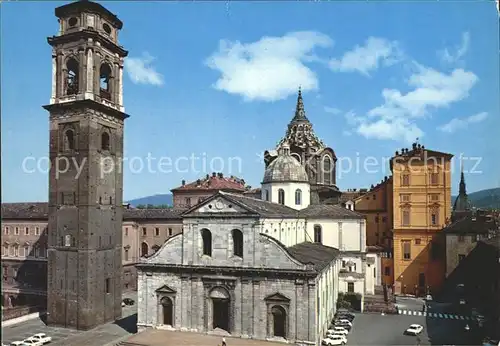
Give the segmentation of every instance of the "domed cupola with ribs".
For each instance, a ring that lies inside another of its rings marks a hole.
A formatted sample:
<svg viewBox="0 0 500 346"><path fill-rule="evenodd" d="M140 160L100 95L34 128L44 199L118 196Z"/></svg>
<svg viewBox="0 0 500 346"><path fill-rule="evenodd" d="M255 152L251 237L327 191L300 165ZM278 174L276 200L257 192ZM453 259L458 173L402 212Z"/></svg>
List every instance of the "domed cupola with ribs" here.
<svg viewBox="0 0 500 346"><path fill-rule="evenodd" d="M290 148L287 142L284 142L280 148L277 158L266 168L262 184L262 199L268 201L285 205L298 210L305 208L310 205L310 186L308 176L304 168L295 158L290 155Z"/></svg>
<svg viewBox="0 0 500 346"><path fill-rule="evenodd" d="M288 126L286 134L280 141L274 150L265 151L264 156L266 171L280 156L280 152L286 145L290 156L297 160L305 170L310 184L311 195L310 200L311 204L316 204L327 203L336 204L341 194L336 185L336 171L335 166L337 158L333 149L329 148L318 138L314 132L313 127L306 114L301 89L299 88L295 113L294 116Z"/></svg>

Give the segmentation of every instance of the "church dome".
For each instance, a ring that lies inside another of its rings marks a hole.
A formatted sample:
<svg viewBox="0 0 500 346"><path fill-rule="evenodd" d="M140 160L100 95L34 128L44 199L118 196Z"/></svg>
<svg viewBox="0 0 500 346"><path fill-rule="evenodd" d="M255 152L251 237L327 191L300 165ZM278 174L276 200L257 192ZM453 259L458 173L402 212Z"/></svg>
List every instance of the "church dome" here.
<svg viewBox="0 0 500 346"><path fill-rule="evenodd" d="M277 157L274 161L271 162L265 171L262 184L277 182L309 182L307 174L304 168L295 158L290 155L290 149L287 143L282 144Z"/></svg>

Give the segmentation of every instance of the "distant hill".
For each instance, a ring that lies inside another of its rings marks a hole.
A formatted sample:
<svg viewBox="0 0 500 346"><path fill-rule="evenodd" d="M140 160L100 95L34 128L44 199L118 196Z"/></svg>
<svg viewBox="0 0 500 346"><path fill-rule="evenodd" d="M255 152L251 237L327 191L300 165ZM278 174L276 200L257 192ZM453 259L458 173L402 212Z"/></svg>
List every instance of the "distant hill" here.
<svg viewBox="0 0 500 346"><path fill-rule="evenodd" d="M475 192L468 194L469 200L474 207L482 209L500 209L500 188L494 188L492 189L488 189ZM457 196L452 196L452 204L454 203Z"/></svg>
<svg viewBox="0 0 500 346"><path fill-rule="evenodd" d="M130 200L125 203L128 203L136 207L140 205L155 205L153 206L166 205L173 206L173 198L172 194L157 194L159 195L148 196L131 200Z"/></svg>

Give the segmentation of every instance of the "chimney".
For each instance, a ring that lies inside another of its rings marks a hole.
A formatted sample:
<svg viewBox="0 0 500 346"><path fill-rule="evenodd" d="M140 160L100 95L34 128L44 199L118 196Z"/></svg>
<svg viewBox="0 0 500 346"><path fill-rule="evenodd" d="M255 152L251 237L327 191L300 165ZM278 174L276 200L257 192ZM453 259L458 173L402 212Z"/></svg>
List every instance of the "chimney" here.
<svg viewBox="0 0 500 346"><path fill-rule="evenodd" d="M399 154L399 152L397 150L395 153L395 156L398 156Z"/></svg>
<svg viewBox="0 0 500 346"><path fill-rule="evenodd" d="M425 149L425 146L423 145L420 147L423 149Z"/></svg>
<svg viewBox="0 0 500 346"><path fill-rule="evenodd" d="M384 178L384 182L385 182L389 179L388 178L386 175Z"/></svg>
<svg viewBox="0 0 500 346"><path fill-rule="evenodd" d="M401 150L402 155L403 154L405 153L405 149L403 147Z"/></svg>
<svg viewBox="0 0 500 346"><path fill-rule="evenodd" d="M214 178L216 177L216 173L214 171L212 174L213 179Z"/></svg>
<svg viewBox="0 0 500 346"><path fill-rule="evenodd" d="M206 178L208 181L209 177L209 174L206 174Z"/></svg>
<svg viewBox="0 0 500 346"><path fill-rule="evenodd" d="M221 172L217 174L219 175L218 176L219 178L223 178L223 173Z"/></svg>
<svg viewBox="0 0 500 346"><path fill-rule="evenodd" d="M199 178L197 181L197 185L198 187L201 183L201 181Z"/></svg>
<svg viewBox="0 0 500 346"><path fill-rule="evenodd" d="M414 151L417 147L417 143L413 143L412 146L412 148Z"/></svg>
<svg viewBox="0 0 500 346"><path fill-rule="evenodd" d="M241 179L241 184L244 185L245 185L245 180L243 179Z"/></svg>
<svg viewBox="0 0 500 346"><path fill-rule="evenodd" d="M354 187L353 192L356 192L357 188L355 188Z"/></svg>
<svg viewBox="0 0 500 346"><path fill-rule="evenodd" d="M421 147L421 144L418 144L418 149L421 149L422 145Z"/></svg>
<svg viewBox="0 0 500 346"><path fill-rule="evenodd" d="M182 182L182 186L185 186L186 181L184 180L182 180L181 184Z"/></svg>

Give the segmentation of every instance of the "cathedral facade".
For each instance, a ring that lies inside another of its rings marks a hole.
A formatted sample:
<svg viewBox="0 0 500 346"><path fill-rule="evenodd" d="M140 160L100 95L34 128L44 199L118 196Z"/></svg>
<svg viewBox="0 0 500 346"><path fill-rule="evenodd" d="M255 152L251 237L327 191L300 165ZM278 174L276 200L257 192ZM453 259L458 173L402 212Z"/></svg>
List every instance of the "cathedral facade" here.
<svg viewBox="0 0 500 346"><path fill-rule="evenodd" d="M258 339L283 341L303 345L318 345L324 336L334 315L339 292L373 294L377 270L375 261L366 251L366 228L364 216L339 205L312 202L319 195L317 183L312 184L306 167L292 150L288 140L282 140L275 156L267 165L262 182L261 198L225 192L219 192L189 209L183 215L183 232L171 238L152 256L144 259L138 266L138 328L164 328ZM335 193L334 170L330 171L326 187ZM300 110L304 108L300 92L297 104L299 122L304 122ZM333 151L323 147L325 156L333 161Z"/></svg>

